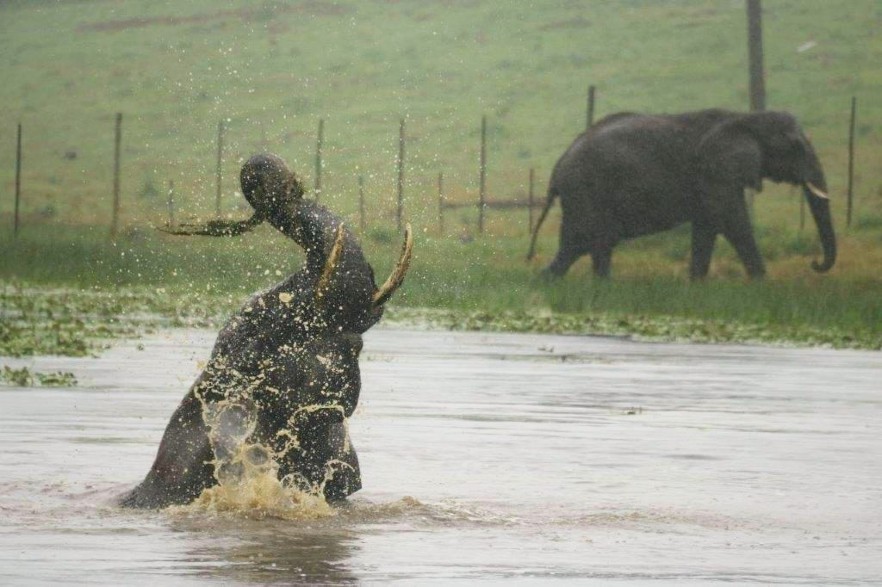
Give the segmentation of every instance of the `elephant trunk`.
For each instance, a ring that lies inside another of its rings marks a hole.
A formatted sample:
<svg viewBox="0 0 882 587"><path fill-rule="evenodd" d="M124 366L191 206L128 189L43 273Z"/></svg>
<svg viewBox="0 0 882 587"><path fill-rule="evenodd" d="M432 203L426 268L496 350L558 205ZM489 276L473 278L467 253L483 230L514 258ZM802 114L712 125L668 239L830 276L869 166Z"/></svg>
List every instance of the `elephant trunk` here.
<svg viewBox="0 0 882 587"><path fill-rule="evenodd" d="M349 325L361 324L364 331L382 315L382 307L401 285L409 267L413 243L411 226L407 225L401 255L390 277L378 288L374 281L373 270L365 258L356 238L344 225L339 217L314 201L304 199L304 190L298 178L280 157L269 153L251 156L240 171L240 181L244 197L254 209L253 217L242 221L213 220L204 225L182 225L169 233L183 235L232 236L243 234L266 221L300 246L306 254L305 274L321 306L330 314L336 314L335 321Z"/></svg>
<svg viewBox="0 0 882 587"><path fill-rule="evenodd" d="M827 186L824 174L814 150L809 146L808 153L808 169L805 175L802 187L804 195L809 205L810 210L817 227L823 253L823 259L820 263L816 261L812 261L812 268L818 272L825 272L830 270L835 264L837 253L836 239L830 209L830 200L826 197Z"/></svg>
<svg viewBox="0 0 882 587"><path fill-rule="evenodd" d="M315 290L317 297L323 298L323 305L329 309L343 314L336 319L348 319L347 325L361 320L344 316L348 310L358 313L366 313L374 322L382 312L382 307L400 286L409 267L413 243L411 226L407 224L401 254L391 275L379 288L375 285L373 272L353 234L344 227L341 219L325 207L303 197L304 191L297 177L277 155L260 154L252 157L243 165L240 177L244 196L255 209L255 216L268 222L303 248L307 258L306 267L308 273L317 279Z"/></svg>

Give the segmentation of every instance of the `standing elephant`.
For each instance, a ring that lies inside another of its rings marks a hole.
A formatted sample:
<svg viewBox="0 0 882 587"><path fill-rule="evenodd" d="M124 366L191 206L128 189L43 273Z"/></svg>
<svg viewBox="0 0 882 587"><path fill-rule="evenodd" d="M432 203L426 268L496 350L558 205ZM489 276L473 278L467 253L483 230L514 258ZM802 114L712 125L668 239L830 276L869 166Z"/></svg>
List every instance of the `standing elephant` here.
<svg viewBox="0 0 882 587"><path fill-rule="evenodd" d="M242 192L255 211L249 220L238 222L215 221L177 234L238 235L266 221L305 249L305 267L265 292L255 295L221 330L207 364L169 421L153 464L144 481L120 499L123 506L149 508L188 503L217 483L236 483L249 468L274 472L281 483L334 500L342 499L361 488L359 464L345 424L356 408L360 390L359 356L363 334L382 317L385 303L401 284L410 262L412 239L408 225L402 255L391 277L378 289L372 269L353 235L331 211L304 198L301 184L280 158L273 155L256 155L246 162L241 171Z"/></svg>
<svg viewBox="0 0 882 587"><path fill-rule="evenodd" d="M836 261L836 244L824 173L815 151L794 117L786 112L739 113L715 109L673 115L617 114L606 117L577 138L557 162L550 180L547 201L532 236L528 258L533 258L538 230L555 198L560 196L562 211L559 252L544 272L561 277L581 255L591 254L595 276L609 277L612 249L622 240L671 229L689 221L692 225L690 276L694 279L706 277L717 234L721 234L733 245L750 278L761 278L766 270L755 240L744 196L745 187L760 191L763 179L801 185L818 230L824 261L811 263L817 272L827 272Z"/></svg>

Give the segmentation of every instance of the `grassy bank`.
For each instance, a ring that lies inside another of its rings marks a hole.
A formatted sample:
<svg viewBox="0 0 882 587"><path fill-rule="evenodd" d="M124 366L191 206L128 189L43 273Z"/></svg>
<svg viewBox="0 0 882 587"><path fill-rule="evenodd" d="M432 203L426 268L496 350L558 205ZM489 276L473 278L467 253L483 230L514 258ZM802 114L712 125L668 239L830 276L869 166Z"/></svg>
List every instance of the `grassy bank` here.
<svg viewBox="0 0 882 587"><path fill-rule="evenodd" d="M675 233L657 238L655 243L635 243L618 253L616 278L607 282L592 279L588 262L580 262L566 279L549 283L537 278L537 266L523 262L524 238L504 238L464 243L454 239L418 236L413 265L406 283L389 308L388 322L449 328L625 335L657 340L768 342L882 349L882 302L879 279L866 277L863 265L835 269L833 275L813 275L808 266L811 256L784 255L770 262L770 278L760 283L745 282L740 264L731 251L721 249L709 281L691 284L686 278L686 254L678 244L689 236ZM238 239L176 238L157 232L142 232L111 243L102 231L67 226L63 248L55 237L34 235L3 243L6 254L0 275L4 291L1 311L17 320L6 320L6 342L0 354L28 354L36 350L77 354L90 353L101 338L131 335L161 326L217 326L253 292L298 269L303 257L294 245L266 227ZM388 272L397 254L398 240L390 231L374 230L363 236L366 252L380 277ZM860 249L864 240L852 235L841 244L847 253ZM865 260L869 264L882 262L879 256Z"/></svg>

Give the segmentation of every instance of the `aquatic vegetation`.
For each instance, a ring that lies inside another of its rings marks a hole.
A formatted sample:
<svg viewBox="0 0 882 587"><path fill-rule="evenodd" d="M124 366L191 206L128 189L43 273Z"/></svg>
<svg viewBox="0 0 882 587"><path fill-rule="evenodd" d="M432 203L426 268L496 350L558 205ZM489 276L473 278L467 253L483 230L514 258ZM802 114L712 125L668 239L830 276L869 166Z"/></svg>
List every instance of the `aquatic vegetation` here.
<svg viewBox="0 0 882 587"><path fill-rule="evenodd" d="M765 323L746 323L715 319L684 318L675 316L611 312L581 313L553 313L549 311L501 311L497 312L436 309L390 308L386 324L467 331L500 331L528 333L593 335L631 337L638 340L713 343L751 343L802 346L825 346L840 348L882 349L882 337L871 332L859 332L835 328L823 328L807 324L778 325Z"/></svg>
<svg viewBox="0 0 882 587"><path fill-rule="evenodd" d="M74 374L70 372L59 371L47 373L33 372L26 367L22 367L17 369L4 365L3 369L0 373L0 380L14 386L23 387L32 387L36 386L53 387L71 387L77 385L77 380Z"/></svg>
<svg viewBox="0 0 882 587"><path fill-rule="evenodd" d="M709 309L704 314L687 317L672 314L668 308L650 306L642 297L643 311L635 310L639 303L629 304L625 290L635 284L626 284L615 287L618 294L593 298L594 306L573 305L555 298L561 293L551 292L551 302L561 308L553 310L543 304L530 308L525 305L489 303L486 310L451 307L424 307L392 305L387 309L385 324L414 328L622 336L655 341L729 342L872 349L882 349L882 338L875 323L861 319L840 320L841 325L815 324L812 317L801 319L796 315L788 319L777 312L780 323L762 315L752 318L746 310L740 320ZM135 338L160 328L218 328L236 306L229 295L220 291L195 293L153 288L97 289L85 291L8 284L0 287L0 356L18 357L38 355L95 356L116 338ZM420 302L419 285L412 285L407 294L410 303ZM704 294L711 299L720 298L712 293Z"/></svg>
<svg viewBox="0 0 882 587"><path fill-rule="evenodd" d="M17 357L39 355L88 356L97 354L116 338L133 338L160 327L206 327L216 325L223 316L226 300L220 296L207 306L193 296L177 294L172 295L162 289L93 289L85 290L39 287L17 283L3 283L0 287L0 356Z"/></svg>

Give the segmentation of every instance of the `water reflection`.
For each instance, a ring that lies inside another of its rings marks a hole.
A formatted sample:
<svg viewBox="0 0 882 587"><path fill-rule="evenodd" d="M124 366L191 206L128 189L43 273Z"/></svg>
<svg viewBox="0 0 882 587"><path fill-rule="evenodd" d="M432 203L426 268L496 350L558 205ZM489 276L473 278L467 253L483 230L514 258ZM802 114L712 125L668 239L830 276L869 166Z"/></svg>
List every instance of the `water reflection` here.
<svg viewBox="0 0 882 587"><path fill-rule="evenodd" d="M286 582L311 583L345 583L356 582L358 578L348 564L358 549L358 537L355 531L337 524L311 523L305 526L295 522L280 520L206 520L199 516L175 520L171 525L172 530L199 533L200 541L186 555L201 563L201 575L239 583L263 583Z"/></svg>

